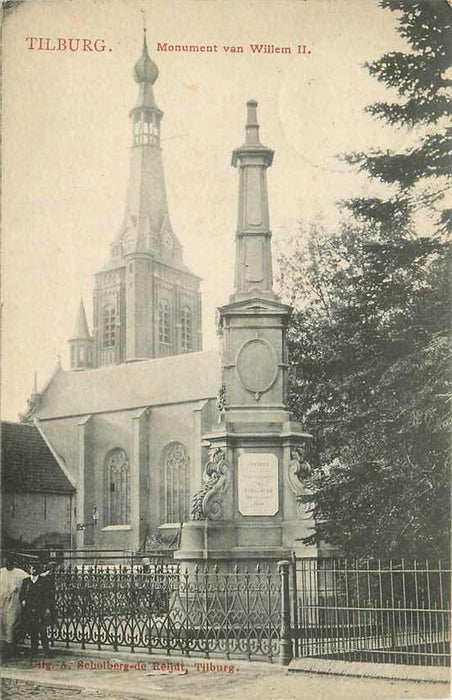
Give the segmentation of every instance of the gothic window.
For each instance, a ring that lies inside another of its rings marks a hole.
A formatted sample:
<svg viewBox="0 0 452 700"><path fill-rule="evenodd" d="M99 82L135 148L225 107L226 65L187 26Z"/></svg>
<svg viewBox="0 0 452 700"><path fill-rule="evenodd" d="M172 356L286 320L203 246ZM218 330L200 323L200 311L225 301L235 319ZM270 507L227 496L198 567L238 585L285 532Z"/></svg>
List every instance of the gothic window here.
<svg viewBox="0 0 452 700"><path fill-rule="evenodd" d="M116 342L116 314L115 310L112 305L108 304L103 308L103 333L102 337L103 341L103 348L111 348L115 346Z"/></svg>
<svg viewBox="0 0 452 700"><path fill-rule="evenodd" d="M170 343L170 310L169 303L165 300L159 301L159 338L160 342L168 344Z"/></svg>
<svg viewBox="0 0 452 700"><path fill-rule="evenodd" d="M107 455L105 470L105 501L106 525L122 525L129 524L130 520L130 465L126 454L123 449L115 449Z"/></svg>
<svg viewBox="0 0 452 700"><path fill-rule="evenodd" d="M190 351L192 348L192 315L191 311L187 306L182 310L181 319L181 341L182 351Z"/></svg>
<svg viewBox="0 0 452 700"><path fill-rule="evenodd" d="M170 523L178 523L183 522L188 519L189 509L189 458L185 446L179 442L172 442L164 449L163 456L164 479L165 489L165 522Z"/></svg>

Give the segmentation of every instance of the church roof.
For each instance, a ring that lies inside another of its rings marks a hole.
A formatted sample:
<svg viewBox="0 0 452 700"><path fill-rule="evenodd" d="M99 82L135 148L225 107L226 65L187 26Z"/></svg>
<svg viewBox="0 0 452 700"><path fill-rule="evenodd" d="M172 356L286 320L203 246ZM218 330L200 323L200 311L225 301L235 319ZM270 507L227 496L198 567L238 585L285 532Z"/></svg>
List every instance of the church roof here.
<svg viewBox="0 0 452 700"><path fill-rule="evenodd" d="M2 490L7 493L28 492L53 493L73 493L75 489L66 476L37 427L33 424L2 422L1 431L1 443L2 447L1 462Z"/></svg>
<svg viewBox="0 0 452 700"><path fill-rule="evenodd" d="M218 353L214 351L204 351L115 365L76 372L70 371L59 371L42 395L39 407L34 414L41 420L66 416L73 416L124 410L142 407L195 401L216 397L220 383L220 366Z"/></svg>

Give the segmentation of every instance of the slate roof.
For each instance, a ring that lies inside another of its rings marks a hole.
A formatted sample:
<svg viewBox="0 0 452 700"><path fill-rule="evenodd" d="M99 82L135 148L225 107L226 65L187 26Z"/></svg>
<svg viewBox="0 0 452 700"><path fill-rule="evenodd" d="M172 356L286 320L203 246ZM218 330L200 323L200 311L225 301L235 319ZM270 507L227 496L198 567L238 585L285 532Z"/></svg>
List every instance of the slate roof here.
<svg viewBox="0 0 452 700"><path fill-rule="evenodd" d="M74 488L62 470L39 431L33 424L2 422L1 429L1 458L2 490L7 493L16 492L65 493L69 494L75 492Z"/></svg>
<svg viewBox="0 0 452 700"><path fill-rule="evenodd" d="M216 397L220 384L220 361L217 351L205 351L128 363L81 371L58 371L45 389L39 406L33 414L41 420L60 417L74 416L152 406L195 401Z"/></svg>

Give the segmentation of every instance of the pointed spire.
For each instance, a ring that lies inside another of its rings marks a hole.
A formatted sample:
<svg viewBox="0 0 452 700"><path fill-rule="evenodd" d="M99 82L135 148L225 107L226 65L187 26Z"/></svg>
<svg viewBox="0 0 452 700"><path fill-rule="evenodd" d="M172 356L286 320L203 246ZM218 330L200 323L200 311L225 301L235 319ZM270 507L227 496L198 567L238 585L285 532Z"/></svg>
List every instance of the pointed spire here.
<svg viewBox="0 0 452 700"><path fill-rule="evenodd" d="M72 335L70 340L90 340L91 338L89 331L83 299L81 298L74 328Z"/></svg>
<svg viewBox="0 0 452 700"><path fill-rule="evenodd" d="M178 263L182 263L182 247L175 236L170 223L160 141L161 121L164 113L156 106L153 89L153 85L158 76L158 68L149 55L147 43L146 28L144 26L142 52L134 68L134 77L139 86L139 92L137 104L130 112L133 130L133 145L131 155L131 165L125 215L116 239L112 246L112 257L116 259L133 254L151 253Z"/></svg>
<svg viewBox="0 0 452 700"><path fill-rule="evenodd" d="M93 342L88 327L83 300L81 297L74 329L72 336L69 340L70 350L70 365L72 370L79 370L89 368L93 366Z"/></svg>

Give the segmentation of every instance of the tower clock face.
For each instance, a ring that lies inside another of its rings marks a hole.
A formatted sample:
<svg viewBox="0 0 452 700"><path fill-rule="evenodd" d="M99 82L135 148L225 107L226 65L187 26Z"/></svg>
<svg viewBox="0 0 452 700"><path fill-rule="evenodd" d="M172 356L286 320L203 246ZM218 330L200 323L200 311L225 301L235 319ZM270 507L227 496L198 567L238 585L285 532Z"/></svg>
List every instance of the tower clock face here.
<svg viewBox="0 0 452 700"><path fill-rule="evenodd" d="M133 231L130 229L126 229L122 235L121 239L121 243L122 251L125 252L129 251L133 245L135 238Z"/></svg>

